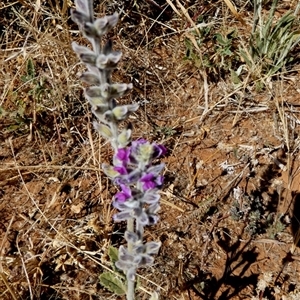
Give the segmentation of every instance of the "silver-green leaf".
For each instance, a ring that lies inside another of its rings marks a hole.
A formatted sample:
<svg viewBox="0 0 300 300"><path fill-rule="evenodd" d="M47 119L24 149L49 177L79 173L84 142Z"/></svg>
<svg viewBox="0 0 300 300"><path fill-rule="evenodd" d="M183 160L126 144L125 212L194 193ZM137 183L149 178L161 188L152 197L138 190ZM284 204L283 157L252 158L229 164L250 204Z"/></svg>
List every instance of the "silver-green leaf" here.
<svg viewBox="0 0 300 300"><path fill-rule="evenodd" d="M99 276L100 284L110 291L117 295L122 295L126 294L126 287L124 283L112 273L108 272L104 272Z"/></svg>

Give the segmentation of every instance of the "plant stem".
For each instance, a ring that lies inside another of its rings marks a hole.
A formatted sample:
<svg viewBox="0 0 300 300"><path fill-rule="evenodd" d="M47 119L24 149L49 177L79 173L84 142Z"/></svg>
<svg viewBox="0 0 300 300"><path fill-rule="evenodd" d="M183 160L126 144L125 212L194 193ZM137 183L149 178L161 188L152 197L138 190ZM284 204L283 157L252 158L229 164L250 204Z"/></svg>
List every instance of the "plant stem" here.
<svg viewBox="0 0 300 300"><path fill-rule="evenodd" d="M134 300L134 294L135 284L135 280L130 280L130 279L127 275L127 300ZM127 221L127 231L134 232L134 219L132 218ZM128 252L131 254L133 251L133 244L130 242L129 241L127 246L128 248Z"/></svg>
<svg viewBox="0 0 300 300"><path fill-rule="evenodd" d="M127 278L127 300L134 300L134 295L135 281L133 280L131 280Z"/></svg>
<svg viewBox="0 0 300 300"><path fill-rule="evenodd" d="M127 223L127 231L132 232L134 232L134 219L132 218L128 220ZM132 251L133 245L131 244L133 243L128 243L128 249L131 253Z"/></svg>

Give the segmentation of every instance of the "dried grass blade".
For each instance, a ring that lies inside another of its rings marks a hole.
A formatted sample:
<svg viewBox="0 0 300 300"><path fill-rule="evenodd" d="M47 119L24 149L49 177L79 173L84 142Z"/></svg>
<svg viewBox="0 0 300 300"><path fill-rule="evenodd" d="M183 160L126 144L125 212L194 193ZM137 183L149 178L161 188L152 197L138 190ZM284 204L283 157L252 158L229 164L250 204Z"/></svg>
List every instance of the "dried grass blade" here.
<svg viewBox="0 0 300 300"><path fill-rule="evenodd" d="M4 283L11 295L13 300L18 300L18 298L15 293L12 289L8 281L7 280L5 275L4 275L1 271L0 276L2 279Z"/></svg>
<svg viewBox="0 0 300 300"><path fill-rule="evenodd" d="M169 5L170 5L173 10L178 16L182 17L181 13L180 13L172 2L171 0L166 0Z"/></svg>
<svg viewBox="0 0 300 300"><path fill-rule="evenodd" d="M235 8L231 1L232 0L224 0L225 3L228 7L232 13L236 18L237 19L244 25L246 25L245 21L243 20Z"/></svg>
<svg viewBox="0 0 300 300"><path fill-rule="evenodd" d="M182 12L186 18L190 23L193 27L199 36L201 35L201 34L198 28L195 23L190 16L188 12L180 2L179 0L176 0L178 6L179 6L182 11Z"/></svg>

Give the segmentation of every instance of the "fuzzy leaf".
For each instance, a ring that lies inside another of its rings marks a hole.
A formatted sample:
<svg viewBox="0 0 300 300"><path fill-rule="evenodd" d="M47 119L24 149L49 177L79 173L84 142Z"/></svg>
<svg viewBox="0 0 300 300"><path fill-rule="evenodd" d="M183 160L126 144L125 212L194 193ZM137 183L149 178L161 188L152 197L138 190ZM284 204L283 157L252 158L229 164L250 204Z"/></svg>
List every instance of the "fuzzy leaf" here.
<svg viewBox="0 0 300 300"><path fill-rule="evenodd" d="M75 0L75 3L77 11L78 11L86 15L87 16L89 16L91 14L90 9L90 0Z"/></svg>
<svg viewBox="0 0 300 300"><path fill-rule="evenodd" d="M71 19L81 28L83 28L86 23L90 21L89 16L84 13L81 12L77 10L73 10L72 8L71 13Z"/></svg>
<svg viewBox="0 0 300 300"><path fill-rule="evenodd" d="M139 106L136 102L135 104L119 106L115 107L112 111L114 115L117 120L122 120L126 119L129 113L129 112L133 112L137 110Z"/></svg>
<svg viewBox="0 0 300 300"><path fill-rule="evenodd" d="M154 189L150 189L148 190L144 193L143 199L142 197L141 201L144 203L151 204L159 203L158 202L160 198L160 196L158 192Z"/></svg>
<svg viewBox="0 0 300 300"><path fill-rule="evenodd" d="M103 97L106 92L107 94L108 87L107 83L106 85L101 85L100 87L96 86L94 86L86 88L85 92L88 97Z"/></svg>
<svg viewBox="0 0 300 300"><path fill-rule="evenodd" d="M103 165L102 163L102 167L103 171L108 177L113 178L114 178L119 175L119 172L115 171L114 168L110 165L104 163Z"/></svg>
<svg viewBox="0 0 300 300"><path fill-rule="evenodd" d="M135 267L137 266L135 264L131 262L118 260L116 263L116 267L120 270L122 270L125 274L130 268Z"/></svg>
<svg viewBox="0 0 300 300"><path fill-rule="evenodd" d="M133 249L136 255L144 254L145 252L146 247L145 246L145 245L140 243L136 245L136 247L135 245Z"/></svg>
<svg viewBox="0 0 300 300"><path fill-rule="evenodd" d="M110 94L109 88L109 84L106 83L99 86L94 86L86 88L85 93L88 98L101 98L107 100L111 98L109 97L113 97Z"/></svg>
<svg viewBox="0 0 300 300"><path fill-rule="evenodd" d="M87 99L92 105L96 106L100 106L107 107L108 110L108 101L109 93L106 86L104 85L99 86L101 87L95 86L89 87L85 89L85 95Z"/></svg>
<svg viewBox="0 0 300 300"><path fill-rule="evenodd" d="M117 263L115 262L118 261L118 257L119 253L118 249L112 246L110 246L108 250L108 254L110 258L110 260L113 264Z"/></svg>
<svg viewBox="0 0 300 300"><path fill-rule="evenodd" d="M117 140L120 148L122 148L126 147L129 143L131 139L131 131L130 129L126 129L122 131L118 136Z"/></svg>
<svg viewBox="0 0 300 300"><path fill-rule="evenodd" d="M82 74L80 78L82 81L91 85L99 85L101 84L100 79L97 75L91 72L86 72Z"/></svg>
<svg viewBox="0 0 300 300"><path fill-rule="evenodd" d="M121 58L122 54L123 53L118 51L114 51L106 55L105 54L101 54L97 57L96 64L96 65L99 69L103 69L112 70L116 68L118 63Z"/></svg>
<svg viewBox="0 0 300 300"><path fill-rule="evenodd" d="M150 255L151 254L157 254L161 246L161 242L150 242L146 243L146 253Z"/></svg>
<svg viewBox="0 0 300 300"><path fill-rule="evenodd" d="M133 85L130 83L131 84L120 83L110 84L110 94L111 98L116 98L121 97L125 94L132 89Z"/></svg>
<svg viewBox="0 0 300 300"><path fill-rule="evenodd" d="M157 175L164 169L165 165L166 164L163 163L149 167L147 171L149 173L153 173L151 174Z"/></svg>
<svg viewBox="0 0 300 300"><path fill-rule="evenodd" d="M133 209L133 213L132 214L135 219L136 219L136 223L137 222L142 226L148 225L149 221L149 219L147 213L146 213L140 208L136 208L138 209Z"/></svg>
<svg viewBox="0 0 300 300"><path fill-rule="evenodd" d="M96 123L94 123L94 126L97 131L105 138L110 140L112 137L113 136L111 130L107 125Z"/></svg>
<svg viewBox="0 0 300 300"><path fill-rule="evenodd" d="M142 254L142 258L139 264L139 266L149 266L153 265L154 261L154 258L152 256L144 254L143 256Z"/></svg>
<svg viewBox="0 0 300 300"><path fill-rule="evenodd" d="M128 110L126 105L122 106L119 106L115 107L112 111L117 120L121 120L125 119L125 117L127 114Z"/></svg>
<svg viewBox="0 0 300 300"><path fill-rule="evenodd" d="M126 287L124 283L113 274L109 272L104 272L99 276L100 282L100 284L109 290L117 295L122 295L126 294Z"/></svg>
<svg viewBox="0 0 300 300"><path fill-rule="evenodd" d="M94 39L95 38L99 37L98 33L93 23L89 22L86 22L82 28L82 30L84 34L86 37Z"/></svg>
<svg viewBox="0 0 300 300"><path fill-rule="evenodd" d="M115 27L117 24L119 19L119 15L116 11L113 15L107 16L107 19L110 27Z"/></svg>
<svg viewBox="0 0 300 300"><path fill-rule="evenodd" d="M125 236L124 236L126 240L128 243L132 243L134 244L138 242L140 240L138 235L136 233L129 231L125 231Z"/></svg>
<svg viewBox="0 0 300 300"><path fill-rule="evenodd" d="M126 221L127 221L127 220L132 218L132 216L130 212L131 211L122 211L124 212L120 212L114 215L113 218L115 222ZM121 269L123 268L121 268L116 264L117 267Z"/></svg>
<svg viewBox="0 0 300 300"><path fill-rule="evenodd" d="M80 54L80 58L83 63L93 65L93 67L96 63L97 56L93 53L91 54Z"/></svg>
<svg viewBox="0 0 300 300"><path fill-rule="evenodd" d="M120 246L119 251L119 261L124 261L128 263L134 263L136 258L137 258L136 256L130 253L126 247L122 246Z"/></svg>
<svg viewBox="0 0 300 300"><path fill-rule="evenodd" d="M85 90L87 96L90 97L101 97L107 100L114 98L117 98L122 96L132 88L132 84L119 83L111 84L105 83L100 86L96 86L90 87ZM138 107L137 103L132 105L128 106L130 109L130 111L135 111Z"/></svg>
<svg viewBox="0 0 300 300"><path fill-rule="evenodd" d="M103 36L105 34L115 26L116 26L119 16L118 18L118 13L115 12L114 14L109 16L105 16L96 20L93 25L99 37Z"/></svg>
<svg viewBox="0 0 300 300"><path fill-rule="evenodd" d="M74 51L75 52L79 55L84 54L95 55L95 53L90 49L86 47L80 45L75 42L72 42L72 48Z"/></svg>

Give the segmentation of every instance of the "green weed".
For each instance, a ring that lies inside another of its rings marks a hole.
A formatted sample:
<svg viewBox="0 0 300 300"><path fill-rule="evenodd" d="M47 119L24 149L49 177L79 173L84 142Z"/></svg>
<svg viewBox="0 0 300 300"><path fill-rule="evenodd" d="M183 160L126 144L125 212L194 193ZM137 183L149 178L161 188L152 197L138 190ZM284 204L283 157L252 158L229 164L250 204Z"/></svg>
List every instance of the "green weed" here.
<svg viewBox="0 0 300 300"><path fill-rule="evenodd" d="M277 234L281 232L283 232L286 227L282 220L283 216L284 215L275 216L274 214L270 214L267 218L267 223L266 225L268 226L266 231L270 239L276 239Z"/></svg>
<svg viewBox="0 0 300 300"><path fill-rule="evenodd" d="M254 77L255 80L259 79L259 87L263 86L260 79L265 79L270 77L292 62L293 58L290 54L291 52L300 41L300 31L296 26L296 16L295 12L290 11L276 21L275 13L278 2L278 0L273 0L271 9L267 17L264 17L262 13L262 2L259 0L254 0L254 20L248 50L240 49L240 54Z"/></svg>
<svg viewBox="0 0 300 300"><path fill-rule="evenodd" d="M110 260L112 266L113 272L105 272L103 273L99 276L100 284L110 291L117 295L125 295L126 293L126 277L123 272L116 267L115 264L118 260L118 249L112 246L110 246L108 250L108 253Z"/></svg>
<svg viewBox="0 0 300 300"><path fill-rule="evenodd" d="M20 81L24 83L21 87L16 90L12 91L9 95L10 101L14 108L9 110L5 110L2 107L2 113L0 113L0 117L6 117L6 119L9 119L9 124L6 129L9 132L20 132L24 133L28 128L29 124L35 125L37 121L37 115L45 110L44 104L45 100L51 92L48 88L46 82L44 78L36 74L35 66L33 60L29 58L26 64L25 74L20 76Z"/></svg>
<svg viewBox="0 0 300 300"><path fill-rule="evenodd" d="M267 79L275 75L284 68L291 65L293 61L293 57L291 54L300 41L299 21L297 15L300 5L298 5L295 11L290 11L277 20L275 14L279 0L273 0L270 12L265 16L262 12L262 0L254 0L254 13L252 29L251 33L242 40L238 35L238 30L235 28L224 28L214 29L214 26L207 26L199 29L198 34L194 33L193 42L188 35L185 40L186 54L184 59L190 61L198 68L204 68L207 73L217 75L222 77L229 74L232 82L239 85L243 80L243 76L247 75L252 81L256 82L258 90L262 88ZM201 22L205 21L202 17L197 21Z"/></svg>
<svg viewBox="0 0 300 300"><path fill-rule="evenodd" d="M107 289L117 295L125 295L127 290L127 282L126 277L124 274L124 272L118 269L115 264L119 259L119 251L116 247L110 246L108 250L108 254L109 256L112 269L113 272L104 272L99 276L100 284ZM138 289L140 285L140 282L138 278L137 280L136 289Z"/></svg>
<svg viewBox="0 0 300 300"><path fill-rule="evenodd" d="M221 29L217 32L213 32L212 27L206 27L200 30L200 36L195 34L195 40L198 46L202 53L200 55L199 51L196 51L194 45L190 39L186 37L185 41L186 51L185 60L190 61L198 68L204 68L208 74L221 75L229 73L232 68L234 68L239 60L237 53L236 43L237 41L237 31L233 28L225 29Z"/></svg>
<svg viewBox="0 0 300 300"><path fill-rule="evenodd" d="M35 101L39 102L47 91L47 89L45 85L45 81L43 77L38 77L36 73L34 64L32 60L28 59L26 67L26 74L22 75L20 79L24 82L24 84L28 85L27 90L28 95L33 97L34 101Z"/></svg>
<svg viewBox="0 0 300 300"><path fill-rule="evenodd" d="M165 126L161 127L155 126L154 130L155 134L158 134L168 138L169 137L171 137L177 133L176 129L175 129L171 127Z"/></svg>

